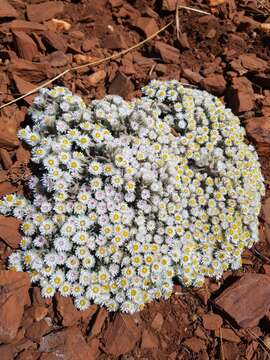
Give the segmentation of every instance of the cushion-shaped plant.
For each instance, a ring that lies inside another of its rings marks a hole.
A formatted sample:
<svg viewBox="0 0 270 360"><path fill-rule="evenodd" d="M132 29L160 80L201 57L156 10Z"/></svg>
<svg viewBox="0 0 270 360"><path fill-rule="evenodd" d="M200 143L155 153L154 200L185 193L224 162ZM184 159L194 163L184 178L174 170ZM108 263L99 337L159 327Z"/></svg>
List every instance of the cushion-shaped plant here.
<svg viewBox="0 0 270 360"><path fill-rule="evenodd" d="M73 296L77 307L84 311L92 302L105 306L111 311L119 310L131 313L141 309L151 300L170 297L175 276L186 286L202 286L206 276L220 278L224 270L240 268L241 264L241 252L246 247L250 247L258 238L258 215L264 188L258 157L253 147L245 142L245 131L240 125L239 119L216 98L204 91L195 90L184 87L177 81L152 81L143 91L143 97L128 103L118 96L108 96L86 106L81 98L73 95L65 88L43 89L35 99L30 110L33 126L19 130L19 137L32 148L33 176L28 184L32 195L26 198L13 194L8 195L1 201L0 212L23 220L21 249L9 256L10 269L29 271L32 281L41 284L43 297L52 297L57 290L64 296Z"/></svg>

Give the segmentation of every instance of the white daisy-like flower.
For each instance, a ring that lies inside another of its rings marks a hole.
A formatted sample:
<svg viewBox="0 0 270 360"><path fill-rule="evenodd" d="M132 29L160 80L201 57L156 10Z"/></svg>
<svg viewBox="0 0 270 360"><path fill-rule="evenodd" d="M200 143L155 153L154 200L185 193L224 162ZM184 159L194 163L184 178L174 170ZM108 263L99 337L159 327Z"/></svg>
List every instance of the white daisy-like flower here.
<svg viewBox="0 0 270 360"><path fill-rule="evenodd" d="M43 283L42 286L41 295L46 298L52 298L54 296L56 289L52 284L48 283Z"/></svg>
<svg viewBox="0 0 270 360"><path fill-rule="evenodd" d="M87 309L88 307L89 309L90 304L89 300L85 297L81 296L77 297L76 297L75 301L75 305L79 310L83 311Z"/></svg>

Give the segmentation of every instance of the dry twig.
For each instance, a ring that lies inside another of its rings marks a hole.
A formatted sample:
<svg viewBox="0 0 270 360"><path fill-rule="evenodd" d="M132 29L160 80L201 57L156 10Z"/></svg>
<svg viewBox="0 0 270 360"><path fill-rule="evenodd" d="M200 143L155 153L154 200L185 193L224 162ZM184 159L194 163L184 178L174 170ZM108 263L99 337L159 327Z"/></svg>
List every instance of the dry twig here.
<svg viewBox="0 0 270 360"><path fill-rule="evenodd" d="M96 61L77 66L73 67L74 68L67 69L59 74L53 78L38 86L32 90L24 94L17 98L12 100L7 103L0 106L0 110L26 97L35 93L39 90L49 85L66 74L70 72L78 70L86 67L95 66L99 65L110 60L113 60L122 56L133 50L138 48L155 37L166 29L174 23L174 19L167 24L156 32L147 38L131 47L127 49L112 55ZM204 11L185 6L178 6L177 4L176 15L175 19L176 23L177 31L180 31L178 13L178 9L184 9L203 14L211 15Z"/></svg>
<svg viewBox="0 0 270 360"><path fill-rule="evenodd" d="M0 109L4 108L36 92L42 88L49 85L66 74L70 72L78 70L86 67L95 66L99 65L110 60L113 60L126 54L129 52L138 48L155 37L162 32L171 25L174 21L170 21L170 22L153 34L147 38L133 46L127 49L112 55L96 61L77 66L73 67L74 68L67 69L59 74L53 78L47 81L41 85L15 99L7 103L0 106Z"/></svg>
<svg viewBox="0 0 270 360"><path fill-rule="evenodd" d="M270 349L268 345L259 337L250 329L247 329L247 332L254 337L257 342L258 342L262 349L268 353L268 354L270 353Z"/></svg>
<svg viewBox="0 0 270 360"><path fill-rule="evenodd" d="M220 350L221 360L225 360L224 354L223 343L222 334L222 330L220 326L219 330L220 334Z"/></svg>

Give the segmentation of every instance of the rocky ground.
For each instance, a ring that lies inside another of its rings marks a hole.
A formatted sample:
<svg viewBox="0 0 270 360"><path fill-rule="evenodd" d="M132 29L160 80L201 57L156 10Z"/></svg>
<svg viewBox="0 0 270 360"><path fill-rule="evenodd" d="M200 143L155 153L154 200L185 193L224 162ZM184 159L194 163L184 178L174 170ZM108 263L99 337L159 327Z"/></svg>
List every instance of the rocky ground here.
<svg viewBox="0 0 270 360"><path fill-rule="evenodd" d="M270 33L270 3L266 0L199 0L194 1L179 1L179 5L184 5L205 11L207 15L183 9L179 11L180 28L177 36L175 23L148 43L122 57L93 68L86 67L62 77L56 83L64 85L88 101L94 98L101 98L108 93L130 98L139 94L140 87L151 79L176 79L208 91L220 97L241 119L246 128L249 140L255 144L260 157L267 190L260 217L260 238L255 247L243 253L243 268L236 272L226 272L220 282L207 281L204 287L195 291L175 285L174 295L167 301L153 302L143 311L135 315L110 314L94 305L86 312L77 312L70 299L57 296L50 302L41 298L39 288L30 287L28 275L5 270L7 256L18 246L20 240L18 220L0 216L0 329L0 360L33 360L137 359L184 360L188 359L261 360L270 358L270 200L269 194L270 174L270 76L269 51ZM0 0L0 106L37 86L68 68L106 57L135 45L175 18L176 0L73 0L45 2L41 0ZM12 192L23 192L23 186L30 173L27 166L29 154L21 145L16 136L17 129L24 120L33 96L29 96L1 110L0 133L0 196Z"/></svg>

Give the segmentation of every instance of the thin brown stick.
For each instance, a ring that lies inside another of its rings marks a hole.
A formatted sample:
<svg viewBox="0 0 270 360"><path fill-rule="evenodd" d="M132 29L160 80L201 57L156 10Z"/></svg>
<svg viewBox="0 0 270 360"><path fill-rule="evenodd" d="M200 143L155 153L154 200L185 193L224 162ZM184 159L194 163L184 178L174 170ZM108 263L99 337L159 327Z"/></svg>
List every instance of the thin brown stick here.
<svg viewBox="0 0 270 360"><path fill-rule="evenodd" d="M51 84L52 83L56 80L68 73L74 71L87 67L100 65L101 64L110 60L113 60L126 54L129 52L138 48L155 37L162 32L171 25L175 21L170 21L170 22L153 34L151 35L147 38L131 47L127 49L112 55L96 61L77 66L73 67L74 68L67 69L59 74L53 78L38 86L32 90L9 102L0 106L0 110L28 96L33 94L44 87Z"/></svg>
<svg viewBox="0 0 270 360"><path fill-rule="evenodd" d="M270 262L270 258L267 257L259 252L256 248L255 246L254 249L255 250L253 250L257 256L268 262Z"/></svg>
<svg viewBox="0 0 270 360"><path fill-rule="evenodd" d="M259 337L250 329L247 329L247 332L252 335L262 348L263 350L268 352L269 354L270 349L268 345Z"/></svg>
<svg viewBox="0 0 270 360"><path fill-rule="evenodd" d="M220 335L220 350L221 360L225 360L223 345L222 332L221 326L219 329Z"/></svg>
<svg viewBox="0 0 270 360"><path fill-rule="evenodd" d="M175 18L176 28L176 32L177 38L179 41L180 37L180 32L181 34L180 28L179 13L179 5L177 1L176 11Z"/></svg>
<svg viewBox="0 0 270 360"><path fill-rule="evenodd" d="M250 329L248 327L246 330L249 334L253 336L255 341L256 341L263 350L265 352L268 354L269 354L270 349L268 345L259 337ZM225 320L226 322L235 333L236 331L236 330L232 325L226 318Z"/></svg>

